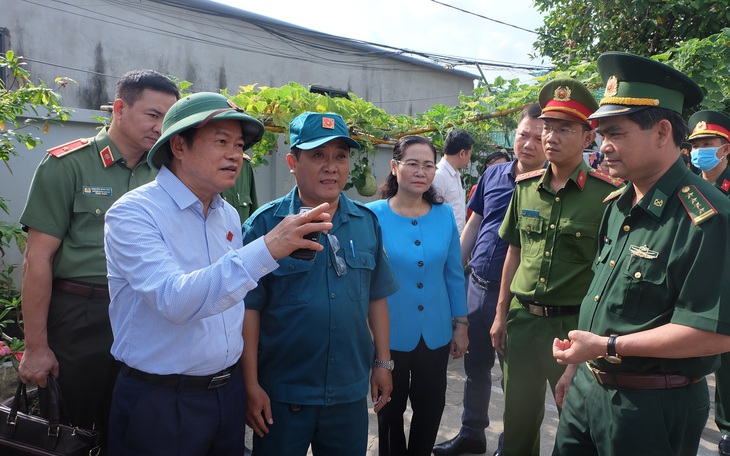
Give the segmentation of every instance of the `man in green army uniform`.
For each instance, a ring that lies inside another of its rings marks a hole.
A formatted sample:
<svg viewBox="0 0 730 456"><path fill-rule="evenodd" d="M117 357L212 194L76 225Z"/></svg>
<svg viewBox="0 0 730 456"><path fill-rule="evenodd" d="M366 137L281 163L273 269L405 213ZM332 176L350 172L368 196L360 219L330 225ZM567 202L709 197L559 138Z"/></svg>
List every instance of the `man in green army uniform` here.
<svg viewBox="0 0 730 456"><path fill-rule="evenodd" d="M107 273L103 239L105 213L116 200L129 190L153 180L156 173L147 165L146 154L158 138L165 113L179 97L178 89L167 77L150 69L127 72L117 84L111 125L92 138L81 139L50 149L35 172L27 202L20 221L28 233L22 281L22 308L24 317L26 350L19 369L21 380L34 382L45 388L48 374L58 378L70 422L77 426L99 428L105 441L112 388L118 372L110 352L112 337L108 313L110 298L107 286Z"/></svg>
<svg viewBox="0 0 730 456"><path fill-rule="evenodd" d="M569 386L563 405L553 455L695 455L710 410L706 376L719 366L719 353L730 351L730 251L730 201L700 177L691 173L680 158L680 146L687 132L681 111L702 101L703 93L688 76L652 60L626 53L612 52L599 56L598 69L607 87L599 108L590 118L598 120L598 131L611 176L628 180L630 185L612 195L599 232L599 252L594 261L594 277L580 309L579 330L571 331L566 339L553 341L553 354L560 364L570 364L558 387L562 393Z"/></svg>
<svg viewBox="0 0 730 456"><path fill-rule="evenodd" d="M244 158L239 175L235 182L234 186L226 190L221 194L222 198L234 207L238 213L242 224L247 220L250 215L258 209L258 203L253 169L251 163L251 158L248 154L244 153Z"/></svg>
<svg viewBox="0 0 730 456"><path fill-rule="evenodd" d="M702 177L707 181L714 184L724 195L730 196L730 169L727 158L730 153L730 117L718 111L705 110L697 112L690 117L688 125L690 132L689 140L692 145L691 155L693 164L702 171ZM722 434L718 447L720 456L730 456L730 353L723 353L721 357L721 366L715 373L716 386L715 391L715 422Z"/></svg>
<svg viewBox="0 0 730 456"><path fill-rule="evenodd" d="M604 198L621 185L621 181L593 169L583 161L583 151L595 140L595 133L588 117L599 105L584 85L573 79L556 79L542 87L539 98L543 118L542 143L550 167L518 176L515 190L499 234L509 245L506 257L495 318L491 331L493 345L499 354L504 354L504 429L503 454L509 456L539 455L540 429L544 414L544 406L547 380L553 390L564 369L552 360L551 344L554 338L563 337L577 326L579 305L592 278L591 262L596 252L598 227L605 207Z"/></svg>

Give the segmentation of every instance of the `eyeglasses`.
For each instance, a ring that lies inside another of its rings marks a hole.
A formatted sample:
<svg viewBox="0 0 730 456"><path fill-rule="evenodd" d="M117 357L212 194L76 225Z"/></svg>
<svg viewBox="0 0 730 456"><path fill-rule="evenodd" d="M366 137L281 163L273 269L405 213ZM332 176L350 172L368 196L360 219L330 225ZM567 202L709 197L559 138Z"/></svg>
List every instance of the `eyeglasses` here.
<svg viewBox="0 0 730 456"><path fill-rule="evenodd" d="M332 264L338 277L347 274L347 265L344 259L336 254L341 250L340 244L338 239L335 235L327 234L328 242L330 246Z"/></svg>
<svg viewBox="0 0 730 456"><path fill-rule="evenodd" d="M422 164L416 161L409 161L403 162L405 161L393 160L398 164L402 165L410 172L414 173L421 169L426 173L433 173L436 171L437 167L434 163L424 163Z"/></svg>
<svg viewBox="0 0 730 456"><path fill-rule="evenodd" d="M565 126L557 126L550 124L545 123L543 127L542 132L543 136L553 133L558 136L567 136L576 133L578 130ZM584 128L580 131L586 131Z"/></svg>

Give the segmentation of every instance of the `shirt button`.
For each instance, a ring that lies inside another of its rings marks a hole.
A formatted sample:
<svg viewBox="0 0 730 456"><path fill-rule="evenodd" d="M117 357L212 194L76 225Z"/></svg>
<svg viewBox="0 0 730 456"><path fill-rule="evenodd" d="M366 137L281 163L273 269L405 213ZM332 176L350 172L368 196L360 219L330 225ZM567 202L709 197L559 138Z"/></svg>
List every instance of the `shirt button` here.
<svg viewBox="0 0 730 456"><path fill-rule="evenodd" d="M412 222L411 222L413 226L414 226L418 225L418 221L416 220L412 220Z"/></svg>
<svg viewBox="0 0 730 456"><path fill-rule="evenodd" d="M609 263L610 267L615 267L616 263L614 260L611 260Z"/></svg>
<svg viewBox="0 0 730 456"><path fill-rule="evenodd" d="M598 296L597 294L594 298L595 303L596 302L599 302L600 298L599 294Z"/></svg>
<svg viewBox="0 0 730 456"><path fill-rule="evenodd" d="M545 254L546 257L549 257L550 256L550 252L548 251L546 251Z"/></svg>
<svg viewBox="0 0 730 456"><path fill-rule="evenodd" d="M642 276L641 272L636 272L634 275L634 276L636 279L640 279Z"/></svg>
<svg viewBox="0 0 730 456"><path fill-rule="evenodd" d="M419 267L423 267L424 266L424 262L422 261L418 261L418 263L417 263Z"/></svg>
<svg viewBox="0 0 730 456"><path fill-rule="evenodd" d="M422 305L418 305L417 309L420 311L423 311L424 310L424 306Z"/></svg>
<svg viewBox="0 0 730 456"><path fill-rule="evenodd" d="M95 212L96 215L99 215L101 213L100 209L96 209Z"/></svg>
<svg viewBox="0 0 730 456"><path fill-rule="evenodd" d="M290 264L288 268L289 268L290 271L293 271L295 268L296 267L292 264Z"/></svg>
<svg viewBox="0 0 730 456"><path fill-rule="evenodd" d="M581 232L576 232L575 236L577 237L575 238L580 238L582 236Z"/></svg>
<svg viewBox="0 0 730 456"><path fill-rule="evenodd" d="M334 358L330 358L330 364L334 364L335 363L335 359Z"/></svg>
<svg viewBox="0 0 730 456"><path fill-rule="evenodd" d="M336 293L331 293L331 299L335 299L336 297Z"/></svg>
<svg viewBox="0 0 730 456"><path fill-rule="evenodd" d="M555 201L558 202L560 202L560 197L555 197Z"/></svg>
<svg viewBox="0 0 730 456"><path fill-rule="evenodd" d="M417 287L420 289L424 288L423 287L423 283L417 283Z"/></svg>
<svg viewBox="0 0 730 456"><path fill-rule="evenodd" d="M261 270L264 273L268 273L269 271L267 267L262 267Z"/></svg>
<svg viewBox="0 0 730 456"><path fill-rule="evenodd" d="M550 224L549 228L551 229L555 229L555 224Z"/></svg>
<svg viewBox="0 0 730 456"><path fill-rule="evenodd" d="M416 246L420 246L421 245L421 241L420 240L416 240L415 243Z"/></svg>
<svg viewBox="0 0 730 456"><path fill-rule="evenodd" d="M626 225L623 226L623 231L627 232L630 231L630 226Z"/></svg>
<svg viewBox="0 0 730 456"><path fill-rule="evenodd" d="M337 326L333 326L331 329L332 332L336 332L337 330Z"/></svg>
<svg viewBox="0 0 730 456"><path fill-rule="evenodd" d="M545 278L541 278L538 280L542 283L545 283L546 281L546 279Z"/></svg>

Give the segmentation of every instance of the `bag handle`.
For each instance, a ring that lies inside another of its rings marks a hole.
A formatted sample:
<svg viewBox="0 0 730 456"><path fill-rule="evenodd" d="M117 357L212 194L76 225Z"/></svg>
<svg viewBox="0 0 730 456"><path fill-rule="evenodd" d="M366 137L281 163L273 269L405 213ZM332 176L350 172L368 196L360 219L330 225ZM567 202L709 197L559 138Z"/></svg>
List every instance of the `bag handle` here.
<svg viewBox="0 0 730 456"><path fill-rule="evenodd" d="M11 426L15 425L17 421L17 415L19 411L23 413L27 413L28 406L28 402L26 384L19 379L18 384L15 395L13 401L11 405L10 412L6 420L7 424Z"/></svg>

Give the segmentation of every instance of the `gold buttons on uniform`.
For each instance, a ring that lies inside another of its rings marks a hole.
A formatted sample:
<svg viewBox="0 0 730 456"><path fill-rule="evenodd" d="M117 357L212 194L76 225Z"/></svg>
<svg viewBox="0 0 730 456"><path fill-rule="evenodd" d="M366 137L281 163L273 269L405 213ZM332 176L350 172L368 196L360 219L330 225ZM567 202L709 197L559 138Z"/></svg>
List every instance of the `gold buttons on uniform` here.
<svg viewBox="0 0 730 456"><path fill-rule="evenodd" d="M99 215L101 213L100 209L96 209L95 212L96 215Z"/></svg>
<svg viewBox="0 0 730 456"><path fill-rule="evenodd" d="M546 279L545 278L541 278L538 280L542 283L545 283L546 281Z"/></svg>
<svg viewBox="0 0 730 456"><path fill-rule="evenodd" d="M550 229L555 229L555 224L550 224Z"/></svg>
<svg viewBox="0 0 730 456"><path fill-rule="evenodd" d="M575 238L580 238L582 236L581 232L576 232L575 236L577 237Z"/></svg>
<svg viewBox="0 0 730 456"><path fill-rule="evenodd" d="M642 276L641 272L636 272L634 275L634 276L636 279L640 279Z"/></svg>
<svg viewBox="0 0 730 456"><path fill-rule="evenodd" d="M550 252L548 251L546 251L545 254L546 257L549 257L550 256Z"/></svg>
<svg viewBox="0 0 730 456"><path fill-rule="evenodd" d="M623 227L623 231L627 232L630 231L630 226L628 225L624 225Z"/></svg>
<svg viewBox="0 0 730 456"><path fill-rule="evenodd" d="M558 202L560 202L560 197L558 196L559 197L555 197L555 201Z"/></svg>
<svg viewBox="0 0 730 456"><path fill-rule="evenodd" d="M597 294L594 298L595 303L596 302L599 302L600 298L599 294L598 296Z"/></svg>
<svg viewBox="0 0 730 456"><path fill-rule="evenodd" d="M614 260L611 260L609 263L610 267L615 267L616 263Z"/></svg>

